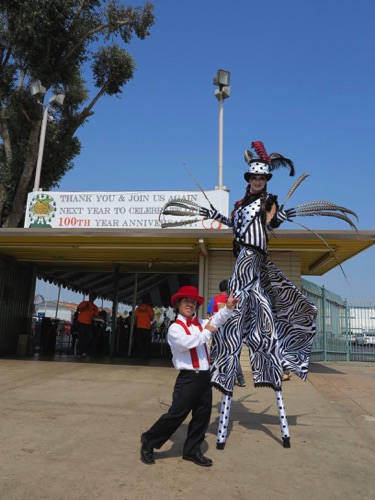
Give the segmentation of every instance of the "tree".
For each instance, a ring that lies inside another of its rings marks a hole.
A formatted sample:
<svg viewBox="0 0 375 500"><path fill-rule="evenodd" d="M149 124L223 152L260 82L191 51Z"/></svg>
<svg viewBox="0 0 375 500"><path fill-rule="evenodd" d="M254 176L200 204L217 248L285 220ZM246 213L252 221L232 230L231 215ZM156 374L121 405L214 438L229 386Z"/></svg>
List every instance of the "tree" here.
<svg viewBox="0 0 375 500"><path fill-rule="evenodd" d="M47 127L40 184L47 190L57 186L63 175L74 166L73 161L80 151L80 140L74 135L93 113L94 104L104 95L119 96L127 82L132 78L135 70L135 62L123 46L129 44L135 35L142 40L150 34L150 29L154 22L153 6L149 1L143 6L129 7L119 0L0 0L0 227L17 227L22 222L27 194L32 190L39 146L39 139L44 107L43 98L38 100L30 95L30 84L38 79L48 91L65 94L64 105L54 112L54 122ZM97 94L91 99L84 77L90 72Z"/></svg>

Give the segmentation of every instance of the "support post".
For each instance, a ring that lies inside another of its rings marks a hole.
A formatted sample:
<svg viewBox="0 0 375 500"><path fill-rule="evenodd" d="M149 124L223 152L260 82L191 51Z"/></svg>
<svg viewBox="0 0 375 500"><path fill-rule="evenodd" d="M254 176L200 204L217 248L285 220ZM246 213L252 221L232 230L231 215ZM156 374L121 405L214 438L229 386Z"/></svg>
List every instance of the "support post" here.
<svg viewBox="0 0 375 500"><path fill-rule="evenodd" d="M33 191L39 191L40 183L41 171L44 149L45 139L47 123L48 115L48 106L46 105L44 110L41 129L39 145L39 149L36 170Z"/></svg>

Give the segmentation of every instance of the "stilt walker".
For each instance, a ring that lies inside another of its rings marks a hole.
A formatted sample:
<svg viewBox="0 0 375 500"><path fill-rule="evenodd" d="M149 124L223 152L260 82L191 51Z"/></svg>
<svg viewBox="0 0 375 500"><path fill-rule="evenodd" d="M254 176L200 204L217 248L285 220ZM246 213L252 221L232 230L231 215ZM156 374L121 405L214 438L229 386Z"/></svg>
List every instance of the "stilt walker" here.
<svg viewBox="0 0 375 500"><path fill-rule="evenodd" d="M316 308L287 278L268 257L267 244L269 235L284 222L298 216L326 215L340 218L356 229L348 214L356 216L352 211L328 202L311 202L284 211L284 204L307 175L301 176L291 188L283 205L279 206L277 196L267 193L267 183L273 176L272 172L280 167L288 168L291 176L295 175L292 161L277 153L268 154L262 142L258 141L251 144L257 156L248 150L244 154L249 169L244 175L247 185L244 198L238 201L229 217L220 214L210 203L210 209L182 200L171 201L163 208L162 215L197 215L216 220L232 228L234 237L233 248L236 260L227 290L240 300L234 313L215 335L211 352L211 383L223 394L217 443L218 449L224 449L226 441L238 358L242 344L248 345L254 386L271 388L275 391L283 445L286 449L290 447L290 436L282 392L282 376L284 371L292 372L305 381L307 377L311 350L315 333ZM180 222L161 224L165 227L185 224ZM314 233L318 237L333 251L320 236Z"/></svg>

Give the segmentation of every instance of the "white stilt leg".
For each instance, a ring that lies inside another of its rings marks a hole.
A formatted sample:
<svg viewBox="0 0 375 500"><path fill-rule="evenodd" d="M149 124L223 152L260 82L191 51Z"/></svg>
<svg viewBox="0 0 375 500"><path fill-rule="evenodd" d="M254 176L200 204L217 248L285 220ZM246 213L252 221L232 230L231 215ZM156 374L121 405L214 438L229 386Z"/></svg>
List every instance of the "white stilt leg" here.
<svg viewBox="0 0 375 500"><path fill-rule="evenodd" d="M277 404L280 426L284 448L290 448L290 436L287 418L283 398L282 391L275 391L276 395Z"/></svg>
<svg viewBox="0 0 375 500"><path fill-rule="evenodd" d="M219 425L217 436L216 447L218 449L224 449L226 441L228 429L232 397L227 395L223 395L222 398L220 414Z"/></svg>

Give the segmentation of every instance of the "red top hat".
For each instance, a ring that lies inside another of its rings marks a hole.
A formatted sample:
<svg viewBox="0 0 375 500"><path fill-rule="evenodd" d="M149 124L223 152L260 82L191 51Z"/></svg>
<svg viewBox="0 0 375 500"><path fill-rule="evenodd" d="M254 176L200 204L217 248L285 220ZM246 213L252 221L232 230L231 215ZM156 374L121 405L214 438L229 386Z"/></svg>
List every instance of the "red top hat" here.
<svg viewBox="0 0 375 500"><path fill-rule="evenodd" d="M187 298L196 300L198 304L199 305L200 305L204 302L204 298L200 296L199 296L197 287L192 286L182 286L178 291L178 292L173 295L171 299L171 303L172 307L176 306L175 302L179 299Z"/></svg>

